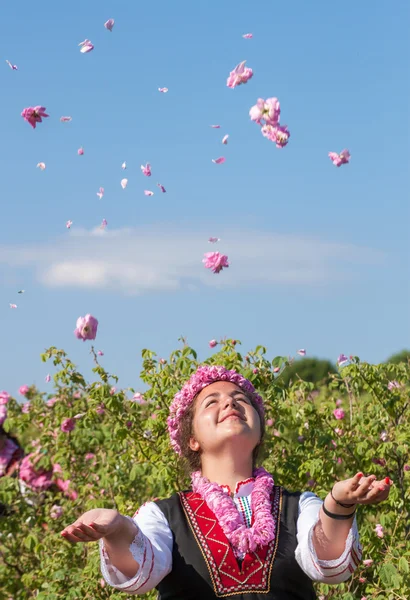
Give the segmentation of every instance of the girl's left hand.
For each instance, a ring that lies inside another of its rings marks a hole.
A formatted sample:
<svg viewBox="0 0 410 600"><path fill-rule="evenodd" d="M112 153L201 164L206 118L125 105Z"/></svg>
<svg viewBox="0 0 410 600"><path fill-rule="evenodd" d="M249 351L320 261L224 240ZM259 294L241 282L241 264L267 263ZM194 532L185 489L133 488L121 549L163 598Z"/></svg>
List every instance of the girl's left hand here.
<svg viewBox="0 0 410 600"><path fill-rule="evenodd" d="M379 503L387 499L393 482L387 477L379 482L375 475L365 476L360 472L353 477L336 483L332 489L332 493L335 500L344 504L374 504Z"/></svg>

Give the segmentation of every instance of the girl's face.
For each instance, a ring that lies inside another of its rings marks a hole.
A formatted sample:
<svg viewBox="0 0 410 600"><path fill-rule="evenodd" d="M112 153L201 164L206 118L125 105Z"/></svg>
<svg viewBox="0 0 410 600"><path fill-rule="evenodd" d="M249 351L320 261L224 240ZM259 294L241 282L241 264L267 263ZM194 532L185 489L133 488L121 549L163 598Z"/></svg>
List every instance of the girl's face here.
<svg viewBox="0 0 410 600"><path fill-rule="evenodd" d="M215 454L234 444L237 450L251 454L261 439L261 428L259 415L249 399L240 387L230 382L221 381L210 384L199 393L195 401L193 423L193 436L190 440L190 448L195 451L201 450L201 452Z"/></svg>

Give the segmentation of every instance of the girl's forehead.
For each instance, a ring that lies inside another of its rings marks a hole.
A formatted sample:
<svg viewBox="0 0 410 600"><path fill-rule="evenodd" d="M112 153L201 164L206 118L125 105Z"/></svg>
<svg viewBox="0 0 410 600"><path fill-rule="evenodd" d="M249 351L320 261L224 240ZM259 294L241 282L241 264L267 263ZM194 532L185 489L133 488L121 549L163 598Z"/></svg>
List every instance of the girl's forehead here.
<svg viewBox="0 0 410 600"><path fill-rule="evenodd" d="M231 382L225 381L218 381L213 383L212 383L207 386L198 394L197 399L199 400L210 394L215 393L215 394L222 393L229 393L235 391L243 392L240 387L235 384Z"/></svg>

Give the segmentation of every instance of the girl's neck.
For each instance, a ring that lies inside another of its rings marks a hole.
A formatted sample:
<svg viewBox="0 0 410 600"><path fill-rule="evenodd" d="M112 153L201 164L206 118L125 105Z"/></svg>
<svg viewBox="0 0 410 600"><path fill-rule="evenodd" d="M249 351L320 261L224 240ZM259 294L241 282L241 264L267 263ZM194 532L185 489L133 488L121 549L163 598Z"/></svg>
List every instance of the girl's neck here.
<svg viewBox="0 0 410 600"><path fill-rule="evenodd" d="M202 455L202 475L211 481L220 485L227 485L234 494L236 485L239 481L243 481L252 477L253 469L252 460L252 456L243 458L233 455L224 455L215 457L211 457Z"/></svg>

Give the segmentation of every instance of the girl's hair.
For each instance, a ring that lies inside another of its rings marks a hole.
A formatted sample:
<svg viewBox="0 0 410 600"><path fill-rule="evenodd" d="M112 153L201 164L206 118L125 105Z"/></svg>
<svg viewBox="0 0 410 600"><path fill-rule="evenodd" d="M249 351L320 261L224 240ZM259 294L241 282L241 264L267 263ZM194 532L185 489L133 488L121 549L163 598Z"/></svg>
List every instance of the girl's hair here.
<svg viewBox="0 0 410 600"><path fill-rule="evenodd" d="M188 474L201 469L201 451L194 451L190 448L189 443L190 438L194 436L193 427L193 422L195 411L195 401L199 393L198 393L193 400L190 406L181 419L180 426L179 444L182 451L182 456ZM259 408L259 406L253 398L251 394L246 394L250 401L253 407L259 415L261 430L261 437L258 445L254 448L252 457L253 459L253 467L255 469L260 449L262 445L265 432L265 419Z"/></svg>
<svg viewBox="0 0 410 600"><path fill-rule="evenodd" d="M22 448L19 442L16 438L5 431L2 425L0 425L0 437L4 436L5 437L14 442L18 447L18 448L22 449Z"/></svg>

